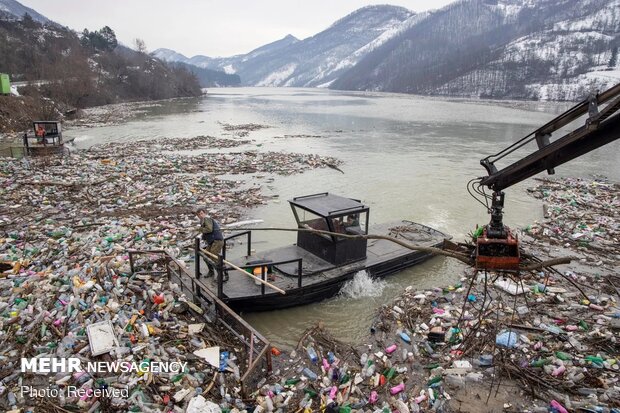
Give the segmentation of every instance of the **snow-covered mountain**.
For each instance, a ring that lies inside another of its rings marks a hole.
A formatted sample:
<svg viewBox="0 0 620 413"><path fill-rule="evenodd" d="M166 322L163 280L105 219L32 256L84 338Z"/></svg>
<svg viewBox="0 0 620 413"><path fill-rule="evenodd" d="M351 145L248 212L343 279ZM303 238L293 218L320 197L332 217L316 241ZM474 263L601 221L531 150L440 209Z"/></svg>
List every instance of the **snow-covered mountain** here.
<svg viewBox="0 0 620 413"><path fill-rule="evenodd" d="M351 90L371 90L457 96L574 100L582 98L588 91L607 88L620 81L620 69L617 57L620 40L620 0L462 0L427 15L365 56L353 67L332 83L331 88Z"/></svg>
<svg viewBox="0 0 620 413"><path fill-rule="evenodd" d="M2 12L6 15L12 17L19 20L23 17L26 13L30 15L34 20L44 24L50 21L49 19L32 9L25 6L18 2L14 0L0 0L0 12Z"/></svg>
<svg viewBox="0 0 620 413"><path fill-rule="evenodd" d="M401 28L416 21L414 13L402 7L382 5L361 8L339 20L323 31L307 39L299 40L289 34L284 38L254 50L247 54L224 58L211 58L204 56L195 56L189 59L172 51L159 49L152 53L157 57L169 60L176 60L209 68L239 74L243 84L262 86L327 86L341 74L356 63L369 52L398 33Z"/></svg>

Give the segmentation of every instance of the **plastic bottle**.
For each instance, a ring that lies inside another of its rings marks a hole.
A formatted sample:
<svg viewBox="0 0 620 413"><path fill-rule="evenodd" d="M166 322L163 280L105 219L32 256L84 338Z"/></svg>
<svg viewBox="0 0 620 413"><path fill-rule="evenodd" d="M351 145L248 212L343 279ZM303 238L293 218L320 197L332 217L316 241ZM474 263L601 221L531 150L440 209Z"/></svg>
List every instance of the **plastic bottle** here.
<svg viewBox="0 0 620 413"><path fill-rule="evenodd" d="M404 382L401 382L399 385L395 386L390 389L390 393L393 395L395 395L403 391L405 388Z"/></svg>
<svg viewBox="0 0 620 413"><path fill-rule="evenodd" d="M318 362L318 356L316 352L312 346L308 346L307 351L307 353L312 363L315 364Z"/></svg>
<svg viewBox="0 0 620 413"><path fill-rule="evenodd" d="M420 355L419 350L419 348L417 344L415 343L413 343L412 348L413 352L415 356L419 356Z"/></svg>
<svg viewBox="0 0 620 413"><path fill-rule="evenodd" d="M397 333L397 334L403 341L407 343L411 343L411 339L409 335L406 332L398 330Z"/></svg>
<svg viewBox="0 0 620 413"><path fill-rule="evenodd" d="M274 407L272 399L268 396L265 399L266 408L267 412L272 412L274 411Z"/></svg>
<svg viewBox="0 0 620 413"><path fill-rule="evenodd" d="M313 381L316 381L318 377L313 371L306 367L306 368L303 369L302 372L307 378Z"/></svg>
<svg viewBox="0 0 620 413"><path fill-rule="evenodd" d="M430 355L434 354L434 351L430 345L427 341L424 341L423 344L424 348L427 352Z"/></svg>
<svg viewBox="0 0 620 413"><path fill-rule="evenodd" d="M340 373L338 368L333 368L332 373L331 379L334 381L338 381L340 377Z"/></svg>
<svg viewBox="0 0 620 413"><path fill-rule="evenodd" d="M362 366L366 366L368 358L368 354L367 353L363 353L360 358L360 363Z"/></svg>
<svg viewBox="0 0 620 413"><path fill-rule="evenodd" d="M9 407L10 405L13 410L16 407L17 401L15 394L13 392L9 392L7 396Z"/></svg>
<svg viewBox="0 0 620 413"><path fill-rule="evenodd" d="M372 390L374 391L371 391L369 399L369 403L372 404L376 403L378 399L378 395L376 391Z"/></svg>
<svg viewBox="0 0 620 413"><path fill-rule="evenodd" d="M300 379L298 378L290 378L292 379L287 379L285 382L285 386L289 386L294 385L300 382Z"/></svg>
<svg viewBox="0 0 620 413"><path fill-rule="evenodd" d="M440 376L436 376L427 381L426 385L429 387L431 387L436 384L441 382L442 380L442 376L438 375Z"/></svg>
<svg viewBox="0 0 620 413"><path fill-rule="evenodd" d="M299 406L300 408L304 408L307 407L309 400L310 402L310 397L307 393L301 401L300 400Z"/></svg>
<svg viewBox="0 0 620 413"><path fill-rule="evenodd" d="M330 399L335 400L336 394L337 396L338 388L337 386L333 386L331 387L329 395Z"/></svg>
<svg viewBox="0 0 620 413"><path fill-rule="evenodd" d="M395 344L393 344L384 349L387 354L390 354L394 352L397 348L397 345Z"/></svg>
<svg viewBox="0 0 620 413"><path fill-rule="evenodd" d="M600 357L590 355L585 357L585 360L590 362L596 367L603 367L604 360Z"/></svg>

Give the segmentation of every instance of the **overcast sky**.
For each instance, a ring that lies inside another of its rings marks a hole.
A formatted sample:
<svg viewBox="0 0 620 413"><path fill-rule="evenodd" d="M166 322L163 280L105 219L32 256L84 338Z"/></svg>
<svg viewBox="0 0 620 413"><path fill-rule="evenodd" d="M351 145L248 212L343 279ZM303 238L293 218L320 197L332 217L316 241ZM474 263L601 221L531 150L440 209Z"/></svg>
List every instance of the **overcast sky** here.
<svg viewBox="0 0 620 413"><path fill-rule="evenodd" d="M301 39L311 36L325 29L338 19L363 6L374 4L390 4L402 6L417 12L443 7L455 0L405 0L389 1L347 0L319 0L309 1L287 0L227 0L221 1L207 0L18 0L23 4L59 23L79 31L84 29L95 30L107 25L115 31L119 41L133 47L133 40L138 37L144 40L149 51L162 47L172 49L189 57L199 54L215 57L246 53L255 48L279 39L289 34Z"/></svg>

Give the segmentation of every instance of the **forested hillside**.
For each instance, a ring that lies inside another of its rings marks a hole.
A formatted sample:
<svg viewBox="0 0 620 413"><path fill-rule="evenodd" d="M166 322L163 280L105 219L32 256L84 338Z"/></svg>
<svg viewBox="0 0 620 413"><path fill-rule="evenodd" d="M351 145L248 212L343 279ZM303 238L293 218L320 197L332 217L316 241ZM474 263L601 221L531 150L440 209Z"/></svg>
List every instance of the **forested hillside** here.
<svg viewBox="0 0 620 413"><path fill-rule="evenodd" d="M22 94L46 97L65 104L79 108L131 100L144 100L201 95L200 84L195 76L183 67L173 67L144 53L118 46L114 31L107 26L99 30L91 32L87 30L80 34L56 24L41 24L26 15L22 20L0 19L0 72L9 73L13 81L37 81L30 86L21 89Z"/></svg>

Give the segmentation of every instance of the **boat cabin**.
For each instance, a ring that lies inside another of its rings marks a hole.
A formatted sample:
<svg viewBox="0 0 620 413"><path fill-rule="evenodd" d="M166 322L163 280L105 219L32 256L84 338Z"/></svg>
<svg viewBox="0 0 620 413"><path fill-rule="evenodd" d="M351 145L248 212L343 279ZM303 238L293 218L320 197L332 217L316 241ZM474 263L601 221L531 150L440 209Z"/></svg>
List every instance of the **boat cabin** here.
<svg viewBox="0 0 620 413"><path fill-rule="evenodd" d="M23 145L25 154L33 156L43 156L55 154L60 154L64 152L64 144L62 136L61 123L57 121L33 121L33 127L34 135L25 133L23 137Z"/></svg>
<svg viewBox="0 0 620 413"><path fill-rule="evenodd" d="M38 144L49 145L54 146L58 146L62 144L62 138L61 123L56 121L35 121L33 123L34 135Z"/></svg>
<svg viewBox="0 0 620 413"><path fill-rule="evenodd" d="M299 228L307 228L351 235L368 235L369 208L357 200L326 193L321 193L293 198L289 201ZM344 238L333 235L307 232L298 232L297 241L297 246L334 265L341 265L365 259L367 252L367 239Z"/></svg>

